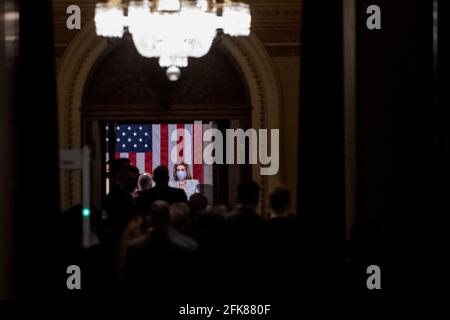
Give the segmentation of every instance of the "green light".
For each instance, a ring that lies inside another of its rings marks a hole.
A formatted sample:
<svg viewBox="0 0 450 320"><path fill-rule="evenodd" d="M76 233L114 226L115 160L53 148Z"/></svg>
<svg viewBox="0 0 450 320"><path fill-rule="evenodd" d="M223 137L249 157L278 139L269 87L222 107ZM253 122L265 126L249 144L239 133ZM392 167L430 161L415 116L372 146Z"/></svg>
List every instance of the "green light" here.
<svg viewBox="0 0 450 320"><path fill-rule="evenodd" d="M91 212L90 213L90 209L88 208L84 208L86 209L83 209L82 213L84 217L89 217Z"/></svg>

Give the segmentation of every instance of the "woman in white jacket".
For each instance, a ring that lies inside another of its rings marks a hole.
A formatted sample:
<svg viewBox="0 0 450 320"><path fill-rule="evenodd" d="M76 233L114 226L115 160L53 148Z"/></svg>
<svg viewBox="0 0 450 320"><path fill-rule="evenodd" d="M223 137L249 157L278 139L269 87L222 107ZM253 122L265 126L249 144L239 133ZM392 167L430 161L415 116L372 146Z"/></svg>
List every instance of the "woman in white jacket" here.
<svg viewBox="0 0 450 320"><path fill-rule="evenodd" d="M199 181L195 179L192 179L191 171L189 165L183 162L181 162L174 165L173 176L174 180L169 183L170 187L179 188L184 190L186 194L188 199L195 193L199 193L198 187Z"/></svg>

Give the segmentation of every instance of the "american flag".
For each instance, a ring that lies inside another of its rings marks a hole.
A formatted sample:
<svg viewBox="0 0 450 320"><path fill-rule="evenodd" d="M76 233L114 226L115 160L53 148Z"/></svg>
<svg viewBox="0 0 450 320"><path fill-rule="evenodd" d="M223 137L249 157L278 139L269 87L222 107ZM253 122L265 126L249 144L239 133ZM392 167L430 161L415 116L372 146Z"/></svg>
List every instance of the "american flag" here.
<svg viewBox="0 0 450 320"><path fill-rule="evenodd" d="M172 180L174 163L172 153L174 153L177 162L183 161L189 165L194 179L198 179L201 184L213 184L213 170L212 165L204 164L202 160L204 147L203 138L203 132L212 127L212 124L203 124L197 121L195 125L191 123L187 124L121 124L114 127L115 158L126 158L130 159L132 165L138 167L141 173L152 173L153 169L160 165L164 165L168 167ZM108 146L110 135L106 133ZM176 134L176 142L170 139ZM106 154L106 160L109 161L109 154ZM107 125L106 130L110 129Z"/></svg>

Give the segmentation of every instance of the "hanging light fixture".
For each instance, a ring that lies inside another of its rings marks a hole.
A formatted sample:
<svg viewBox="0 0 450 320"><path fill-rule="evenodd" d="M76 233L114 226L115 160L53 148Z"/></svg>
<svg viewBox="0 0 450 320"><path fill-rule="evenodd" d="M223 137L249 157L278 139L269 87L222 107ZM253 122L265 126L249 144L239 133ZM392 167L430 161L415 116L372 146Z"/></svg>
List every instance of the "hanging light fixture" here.
<svg viewBox="0 0 450 320"><path fill-rule="evenodd" d="M110 0L105 3L97 3L95 14L96 33L100 36L121 38L126 30L130 33L137 51L143 56L149 58L159 58L159 65L167 69L167 75L170 81L177 81L181 73L180 68L188 67L188 57L199 58L208 53L217 34L217 30L222 30L226 34L233 36L246 36L250 35L251 17L249 5L244 3L225 0L224 2L218 3L214 0L198 0L194 1L178 0L129 1L128 5L120 0Z"/></svg>

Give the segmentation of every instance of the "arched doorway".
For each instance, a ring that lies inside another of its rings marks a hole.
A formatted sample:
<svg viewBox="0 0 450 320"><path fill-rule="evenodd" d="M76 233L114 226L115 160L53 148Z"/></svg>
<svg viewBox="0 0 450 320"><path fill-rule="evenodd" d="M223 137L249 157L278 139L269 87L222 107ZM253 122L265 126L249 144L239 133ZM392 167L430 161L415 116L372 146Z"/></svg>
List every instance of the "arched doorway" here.
<svg viewBox="0 0 450 320"><path fill-rule="evenodd" d="M72 41L65 52L58 69L58 86L60 129L60 147L66 149L80 147L83 143L88 142L89 134L89 119L101 120L100 113L96 113L100 106L93 96L89 97L89 87L92 83L96 68L102 68L101 60L108 59L109 53L120 47L120 44L109 46L107 41L96 36L93 23L83 28ZM240 119L236 126L273 129L279 128L279 115L282 111L282 103L278 79L275 73L270 59L264 47L255 35L245 38L232 38L224 37L215 44L215 51L228 59L228 63L232 64L241 81L242 87L246 89L239 108L228 107L227 120ZM137 103L134 107L120 110L123 106L118 107L110 104L110 111L115 109L113 116L126 116L130 120L147 116L150 120L159 117L169 117L174 120L185 115L179 111L182 103L177 106L176 99L170 103L172 109L168 110L166 98L182 89L163 87L158 88L169 95L153 96L161 109L157 113L154 109L151 114ZM80 176L74 172L62 173L62 206L67 207L80 201ZM270 187L278 183L278 176L260 176L258 165L254 165L251 170L253 178L261 184L261 204L265 206L267 193ZM218 120L223 114L220 109L196 110L191 102L190 113L191 118L202 116L209 119L213 114ZM210 86L212 81L203 80L203 85ZM133 83L128 82L120 87L132 87ZM193 61L190 67L183 71L187 73L195 62ZM232 111L236 117L229 119ZM198 63L208 62L199 58ZM191 84L195 89L195 82ZM203 99L207 96L202 94Z"/></svg>
<svg viewBox="0 0 450 320"><path fill-rule="evenodd" d="M99 172L103 173L106 160L116 157L116 145L120 147L122 142L116 143L115 129L125 125L130 128L135 126L147 128L149 125L164 128L168 136L160 139L167 141L161 148L170 144L170 128L190 126L196 121L201 121L206 126L215 126L225 134L225 128L241 128L245 130L251 127L251 105L245 81L220 44L213 46L209 54L201 59L192 59L189 67L184 69L181 78L175 82L170 82L156 59L148 59L140 56L131 40L122 40L108 43L108 47L93 67L86 83L81 110L82 144L91 146L93 153L93 165L97 174L92 176L94 188L92 201L98 208L101 204L101 197L107 192L100 192L105 184ZM211 169L211 177L208 182L208 197L212 203L234 205L234 192L239 182L251 179L251 167L244 165L215 165ZM173 166L168 156L165 163L171 172ZM113 132L113 138L105 135L110 127ZM132 163L137 165L134 157ZM140 172L145 172L145 167Z"/></svg>

